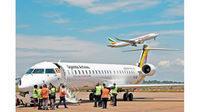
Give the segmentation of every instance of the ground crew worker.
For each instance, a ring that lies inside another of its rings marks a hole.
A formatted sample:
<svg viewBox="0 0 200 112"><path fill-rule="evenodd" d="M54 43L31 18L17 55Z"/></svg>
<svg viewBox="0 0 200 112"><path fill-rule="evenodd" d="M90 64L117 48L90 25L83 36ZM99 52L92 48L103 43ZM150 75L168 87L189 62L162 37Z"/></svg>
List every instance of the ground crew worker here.
<svg viewBox="0 0 200 112"><path fill-rule="evenodd" d="M118 91L117 93L118 89L118 87L117 89L116 83L114 83L112 89L111 87L112 90L111 91L113 103L113 106L117 106L117 95Z"/></svg>
<svg viewBox="0 0 200 112"><path fill-rule="evenodd" d="M68 108L66 104L65 96L66 94L65 90L65 86L63 85L61 86L63 87L59 89L60 97L60 101L59 102L56 106L57 109L58 107L62 101L63 101L65 109L66 108Z"/></svg>
<svg viewBox="0 0 200 112"><path fill-rule="evenodd" d="M102 90L102 86L98 85L100 84L98 82L94 90L94 96L95 98L94 107L97 107L97 101L98 103L98 107L101 107L101 98Z"/></svg>
<svg viewBox="0 0 200 112"><path fill-rule="evenodd" d="M52 86L52 91L55 92L55 97L53 98L54 104L55 106L56 100L56 92L58 91L56 87L53 85Z"/></svg>
<svg viewBox="0 0 200 112"><path fill-rule="evenodd" d="M107 101L109 97L109 89L105 87L105 84L103 84L104 89L102 91L102 97L101 95L102 99L102 108L105 109L107 108Z"/></svg>
<svg viewBox="0 0 200 112"><path fill-rule="evenodd" d="M110 105L113 105L113 100L112 89L111 89L109 93L110 97Z"/></svg>
<svg viewBox="0 0 200 112"><path fill-rule="evenodd" d="M52 85L50 85L49 88L49 92L50 106L51 110L55 110L55 102L54 99L55 101L56 92L55 87L54 89Z"/></svg>
<svg viewBox="0 0 200 112"><path fill-rule="evenodd" d="M49 94L47 89L47 85L45 84L44 83L42 90L41 90L43 101L43 110L48 110L48 96Z"/></svg>
<svg viewBox="0 0 200 112"><path fill-rule="evenodd" d="M34 103L34 107L36 107L38 101L38 97L37 88L39 86L35 85L34 86L33 93Z"/></svg>
<svg viewBox="0 0 200 112"><path fill-rule="evenodd" d="M42 104L43 100L41 90L42 90L42 86L40 86L37 92L38 94L39 103L38 104L38 110L41 110L42 108Z"/></svg>

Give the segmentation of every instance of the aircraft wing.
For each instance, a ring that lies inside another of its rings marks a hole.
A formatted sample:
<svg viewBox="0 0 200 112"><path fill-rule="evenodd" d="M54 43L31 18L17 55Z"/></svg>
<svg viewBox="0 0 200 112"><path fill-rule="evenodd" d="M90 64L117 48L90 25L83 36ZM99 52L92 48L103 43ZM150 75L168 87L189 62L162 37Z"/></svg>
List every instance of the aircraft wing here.
<svg viewBox="0 0 200 112"><path fill-rule="evenodd" d="M118 84L117 87L120 88L125 89L138 88L143 88L156 87L177 87L184 86L184 84Z"/></svg>
<svg viewBox="0 0 200 112"><path fill-rule="evenodd" d="M125 42L132 43L135 41L133 40L128 40L120 39L116 37L115 36L116 40Z"/></svg>

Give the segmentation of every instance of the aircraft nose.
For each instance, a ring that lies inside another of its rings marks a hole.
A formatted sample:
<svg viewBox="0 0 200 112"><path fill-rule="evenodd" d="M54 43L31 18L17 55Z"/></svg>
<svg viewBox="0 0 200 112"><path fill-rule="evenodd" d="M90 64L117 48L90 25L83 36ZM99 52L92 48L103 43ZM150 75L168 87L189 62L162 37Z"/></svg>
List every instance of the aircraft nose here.
<svg viewBox="0 0 200 112"><path fill-rule="evenodd" d="M18 85L18 90L21 92L26 92L30 90L28 89L32 86L25 84L27 83L24 83L23 79L20 79Z"/></svg>

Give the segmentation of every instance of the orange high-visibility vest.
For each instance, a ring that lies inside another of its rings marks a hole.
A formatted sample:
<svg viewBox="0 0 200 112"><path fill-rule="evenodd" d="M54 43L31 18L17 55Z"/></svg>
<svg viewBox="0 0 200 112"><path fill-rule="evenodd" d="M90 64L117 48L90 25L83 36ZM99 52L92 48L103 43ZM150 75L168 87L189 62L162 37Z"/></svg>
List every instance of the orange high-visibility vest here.
<svg viewBox="0 0 200 112"><path fill-rule="evenodd" d="M60 92L60 97L64 97L66 95L65 91L64 93L62 92L63 88L60 88L59 94Z"/></svg>
<svg viewBox="0 0 200 112"><path fill-rule="evenodd" d="M41 92L42 96L42 98L48 98L48 93L49 95L47 88L42 88Z"/></svg>
<svg viewBox="0 0 200 112"><path fill-rule="evenodd" d="M102 92L102 98L109 98L109 89L103 89Z"/></svg>

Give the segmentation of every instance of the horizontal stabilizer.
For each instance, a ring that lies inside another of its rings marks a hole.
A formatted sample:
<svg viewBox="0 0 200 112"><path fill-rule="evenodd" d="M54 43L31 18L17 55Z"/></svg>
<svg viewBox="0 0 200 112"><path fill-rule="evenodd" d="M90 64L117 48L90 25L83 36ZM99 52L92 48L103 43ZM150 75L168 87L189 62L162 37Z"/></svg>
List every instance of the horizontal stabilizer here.
<svg viewBox="0 0 200 112"><path fill-rule="evenodd" d="M107 45L107 47L115 47L112 45Z"/></svg>
<svg viewBox="0 0 200 112"><path fill-rule="evenodd" d="M178 51L178 49L173 49L159 48L145 48L146 51L147 50L154 50L167 51ZM131 50L126 50L122 52L125 52L138 51L144 50L144 49L133 49Z"/></svg>

